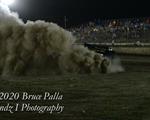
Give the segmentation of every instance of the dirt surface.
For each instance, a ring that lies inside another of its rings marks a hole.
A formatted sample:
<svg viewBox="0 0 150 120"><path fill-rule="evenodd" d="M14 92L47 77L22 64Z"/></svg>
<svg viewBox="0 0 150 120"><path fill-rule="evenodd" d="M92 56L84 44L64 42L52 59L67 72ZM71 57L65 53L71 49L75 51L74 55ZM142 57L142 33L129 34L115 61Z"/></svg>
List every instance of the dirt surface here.
<svg viewBox="0 0 150 120"><path fill-rule="evenodd" d="M12 104L19 103L19 104L26 103L41 105L50 105L54 104L58 102L65 106L63 113L59 114L56 113L52 114L47 113L41 114L34 112L16 112L13 114L6 112L0 112L0 120L149 120L150 118L150 61L150 57L146 56L134 56L120 55L121 60L123 65L126 71L121 73L105 74L87 74L89 75L81 74L71 74L58 76L52 75L54 76L37 76L17 77L1 78L0 91L3 92L18 92L22 95L22 92L27 92L31 94L42 94L47 91L53 93L58 90L63 96L63 101L30 101L32 100L27 101L23 101L20 99L16 101L0 101L0 106L5 105L8 103Z"/></svg>

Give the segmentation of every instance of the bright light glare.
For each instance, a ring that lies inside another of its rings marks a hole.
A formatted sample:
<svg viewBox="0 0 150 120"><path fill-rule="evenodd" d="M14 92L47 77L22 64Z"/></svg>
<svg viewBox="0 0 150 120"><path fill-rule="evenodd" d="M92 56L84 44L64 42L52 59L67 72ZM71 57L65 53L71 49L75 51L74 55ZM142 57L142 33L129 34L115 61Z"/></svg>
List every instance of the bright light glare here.
<svg viewBox="0 0 150 120"><path fill-rule="evenodd" d="M13 4L15 1L16 0L0 0L0 4L1 3L8 6Z"/></svg>

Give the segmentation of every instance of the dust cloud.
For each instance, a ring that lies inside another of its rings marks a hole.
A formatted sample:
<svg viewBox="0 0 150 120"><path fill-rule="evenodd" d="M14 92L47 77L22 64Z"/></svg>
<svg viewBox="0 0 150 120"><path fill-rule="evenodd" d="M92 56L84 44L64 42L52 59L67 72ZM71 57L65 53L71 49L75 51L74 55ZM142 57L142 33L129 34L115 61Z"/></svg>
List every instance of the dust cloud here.
<svg viewBox="0 0 150 120"><path fill-rule="evenodd" d="M82 73L103 72L107 72L107 68L109 65L109 60L98 54L82 46L74 45L75 41L75 38L72 33L65 30L57 25L53 23L38 20L34 22L29 20L26 24L20 19L17 13L11 12L7 6L0 4L0 74L3 76L17 75L40 74L46 74L57 73L59 74L68 72L77 73Z"/></svg>

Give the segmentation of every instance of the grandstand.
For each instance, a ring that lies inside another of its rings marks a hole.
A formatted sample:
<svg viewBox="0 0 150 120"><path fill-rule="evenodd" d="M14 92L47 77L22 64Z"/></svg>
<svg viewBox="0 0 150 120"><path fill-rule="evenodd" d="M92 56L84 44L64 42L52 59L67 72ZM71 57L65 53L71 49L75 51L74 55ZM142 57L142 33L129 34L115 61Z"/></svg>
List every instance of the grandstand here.
<svg viewBox="0 0 150 120"><path fill-rule="evenodd" d="M90 22L86 25L81 25L80 27L76 28L71 28L70 30L77 39L76 43L83 43L87 42L92 43L150 43L150 18L142 18L140 19L119 19L107 20L103 20L100 22Z"/></svg>

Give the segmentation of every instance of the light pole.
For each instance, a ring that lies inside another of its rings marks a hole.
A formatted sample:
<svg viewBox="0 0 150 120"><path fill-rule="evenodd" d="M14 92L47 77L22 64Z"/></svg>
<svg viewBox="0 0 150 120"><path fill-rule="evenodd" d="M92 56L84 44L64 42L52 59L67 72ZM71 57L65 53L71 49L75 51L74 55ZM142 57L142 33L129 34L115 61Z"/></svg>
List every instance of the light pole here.
<svg viewBox="0 0 150 120"><path fill-rule="evenodd" d="M67 18L68 17L64 16L64 20L65 30L67 27Z"/></svg>

